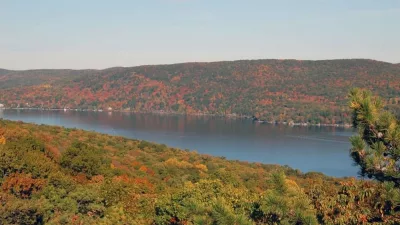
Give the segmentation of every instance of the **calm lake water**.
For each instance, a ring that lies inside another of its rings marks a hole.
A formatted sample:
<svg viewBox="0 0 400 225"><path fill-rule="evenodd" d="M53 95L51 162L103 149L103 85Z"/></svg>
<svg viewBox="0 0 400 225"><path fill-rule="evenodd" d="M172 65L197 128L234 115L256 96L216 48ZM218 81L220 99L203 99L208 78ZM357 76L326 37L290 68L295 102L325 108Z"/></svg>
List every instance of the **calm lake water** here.
<svg viewBox="0 0 400 225"><path fill-rule="evenodd" d="M285 165L298 169L304 172L315 171L322 172L331 176L357 176L357 168L353 166L349 153L350 144L348 138L355 132L351 129L332 127L292 127L281 125L258 124L248 120L238 120L208 117L146 114L111 112L42 111L34 110L1 110L0 117L11 120L19 120L39 124L57 125L66 127L97 131L98 132L163 143L169 146L193 150L207 154L245 161Z"/></svg>

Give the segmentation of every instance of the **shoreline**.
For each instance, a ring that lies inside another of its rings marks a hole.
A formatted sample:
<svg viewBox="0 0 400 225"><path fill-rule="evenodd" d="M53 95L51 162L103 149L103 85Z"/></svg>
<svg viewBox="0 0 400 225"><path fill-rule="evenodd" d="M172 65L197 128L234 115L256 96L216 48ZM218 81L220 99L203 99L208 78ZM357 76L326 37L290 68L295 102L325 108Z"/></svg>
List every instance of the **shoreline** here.
<svg viewBox="0 0 400 225"><path fill-rule="evenodd" d="M233 119L243 119L250 120L254 123L263 124L280 125L284 125L294 127L294 126L313 127L337 127L350 128L353 126L350 124L316 124L301 122L287 122L267 121L253 120L252 116L232 114L219 114L197 113L180 113L176 112L156 111L142 111L120 110L113 110L115 109L107 110L80 109L74 109L66 108L62 109L46 108L25 108L3 107L5 108L0 108L0 110L26 110L49 111L62 111L67 112L65 111L88 112L110 112L129 113L152 114L170 115L193 116L198 116L215 117Z"/></svg>

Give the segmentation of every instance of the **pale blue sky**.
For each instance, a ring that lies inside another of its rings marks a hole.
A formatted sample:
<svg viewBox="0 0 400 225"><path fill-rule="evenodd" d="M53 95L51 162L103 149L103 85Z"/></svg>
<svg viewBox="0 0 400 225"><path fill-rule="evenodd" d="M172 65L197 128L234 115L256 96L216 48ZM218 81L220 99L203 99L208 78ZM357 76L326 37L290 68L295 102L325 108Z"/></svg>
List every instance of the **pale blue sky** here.
<svg viewBox="0 0 400 225"><path fill-rule="evenodd" d="M116 66L131 66L147 64L164 64L193 61L211 61L270 58L311 59L368 58L396 63L400 63L400 0L394 0L244 0L73 0L0 0L0 68L15 69L58 68L104 68Z"/></svg>

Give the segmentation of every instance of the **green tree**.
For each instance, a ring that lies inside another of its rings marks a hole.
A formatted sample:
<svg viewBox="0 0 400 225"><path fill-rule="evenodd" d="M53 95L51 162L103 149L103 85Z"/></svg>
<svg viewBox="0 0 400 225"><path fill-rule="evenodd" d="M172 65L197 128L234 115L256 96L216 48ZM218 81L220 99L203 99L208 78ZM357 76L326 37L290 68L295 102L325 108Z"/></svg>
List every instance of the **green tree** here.
<svg viewBox="0 0 400 225"><path fill-rule="evenodd" d="M351 138L351 155L357 165L361 167L360 175L382 181L389 181L394 182L397 188L400 184L400 128L398 119L389 111L384 110L384 105L381 99L372 95L370 91L358 89L352 89L349 95L350 99L349 104L353 112L353 123L354 127L358 128L358 135Z"/></svg>
<svg viewBox="0 0 400 225"><path fill-rule="evenodd" d="M101 151L81 142L76 142L63 153L60 162L61 166L71 169L75 173L84 173L87 177L91 177L95 175L104 174L109 172L110 161L104 157L104 152Z"/></svg>
<svg viewBox="0 0 400 225"><path fill-rule="evenodd" d="M251 218L259 224L317 224L316 212L309 199L303 191L294 181L287 179L283 173L274 173L270 182L272 189L268 190L261 196L259 200L253 203Z"/></svg>
<svg viewBox="0 0 400 225"><path fill-rule="evenodd" d="M15 224L44 224L44 218L45 212L48 206L47 202L43 199L33 200L22 200L12 196L0 192L0 224L8 225Z"/></svg>
<svg viewBox="0 0 400 225"><path fill-rule="evenodd" d="M171 195L167 194L157 200L155 208L155 224L170 225L193 224L208 224L221 225L225 224L240 225L249 225L254 224L247 216L251 203L252 195L245 190L236 188L228 184L224 185L220 180L201 180L197 183L193 184L189 182L179 191Z"/></svg>

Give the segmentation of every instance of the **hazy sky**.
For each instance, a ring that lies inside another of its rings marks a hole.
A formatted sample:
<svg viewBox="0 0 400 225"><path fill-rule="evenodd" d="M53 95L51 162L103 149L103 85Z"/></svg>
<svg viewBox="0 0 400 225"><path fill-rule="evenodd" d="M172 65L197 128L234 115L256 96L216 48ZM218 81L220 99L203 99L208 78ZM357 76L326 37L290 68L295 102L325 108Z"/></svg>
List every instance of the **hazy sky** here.
<svg viewBox="0 0 400 225"><path fill-rule="evenodd" d="M146 64L163 64L193 61L210 61L269 58L315 59L354 58L367 58L400 63L400 0L394 0L222 0L62 0L0 0L0 68L15 69L56 68L104 68L116 66L130 66Z"/></svg>

